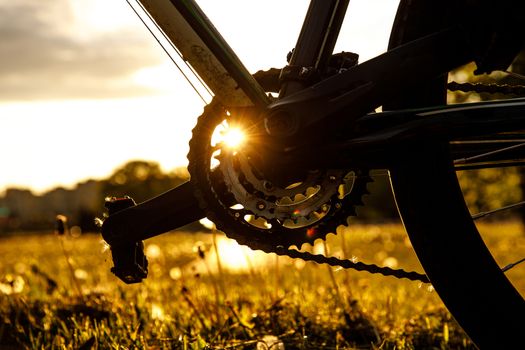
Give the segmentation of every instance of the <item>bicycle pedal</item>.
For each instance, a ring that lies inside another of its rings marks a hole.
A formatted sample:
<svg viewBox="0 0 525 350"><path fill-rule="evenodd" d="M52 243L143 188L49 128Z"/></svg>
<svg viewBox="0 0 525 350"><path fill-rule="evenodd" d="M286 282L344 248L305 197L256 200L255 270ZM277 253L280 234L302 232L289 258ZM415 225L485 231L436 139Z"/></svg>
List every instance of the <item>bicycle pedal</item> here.
<svg viewBox="0 0 525 350"><path fill-rule="evenodd" d="M127 284L140 283L143 279L147 277L148 271L148 262L144 252L144 245L142 241L134 242L128 242L124 240L120 240L116 243L110 244L113 262L114 266L109 270L117 277ZM129 196L123 197L112 197L106 198L105 206L108 211L108 215L111 216L120 211L136 205L135 201Z"/></svg>
<svg viewBox="0 0 525 350"><path fill-rule="evenodd" d="M144 252L144 245L142 241L138 242L133 242L128 244L124 244L111 247L112 257L114 265L111 269L111 272L120 279L127 284L139 283L148 276L148 262Z"/></svg>
<svg viewBox="0 0 525 350"><path fill-rule="evenodd" d="M107 197L105 200L104 206L107 210L108 211L108 215L110 216L120 211L136 205L135 201L130 197L129 196L125 196L123 197Z"/></svg>

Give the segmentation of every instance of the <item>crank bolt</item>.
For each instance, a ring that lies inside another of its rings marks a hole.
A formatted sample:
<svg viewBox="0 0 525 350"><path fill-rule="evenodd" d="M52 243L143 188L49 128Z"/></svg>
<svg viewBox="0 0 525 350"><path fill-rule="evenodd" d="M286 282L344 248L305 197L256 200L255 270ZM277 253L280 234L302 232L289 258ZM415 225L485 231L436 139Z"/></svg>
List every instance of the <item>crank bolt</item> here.
<svg viewBox="0 0 525 350"><path fill-rule="evenodd" d="M257 208L260 210L264 210L266 207L265 203L261 202L258 202L257 204Z"/></svg>
<svg viewBox="0 0 525 350"><path fill-rule="evenodd" d="M299 76L302 77L306 77L311 74L312 70L310 67L302 67L299 72Z"/></svg>
<svg viewBox="0 0 525 350"><path fill-rule="evenodd" d="M270 114L265 120L265 127L268 134L272 136L279 137L288 137L293 135L297 133L300 127L300 121L294 116L286 112L281 110L277 110Z"/></svg>
<svg viewBox="0 0 525 350"><path fill-rule="evenodd" d="M273 184L272 183L268 181L264 181L263 183L263 187L268 191L272 191L274 188Z"/></svg>

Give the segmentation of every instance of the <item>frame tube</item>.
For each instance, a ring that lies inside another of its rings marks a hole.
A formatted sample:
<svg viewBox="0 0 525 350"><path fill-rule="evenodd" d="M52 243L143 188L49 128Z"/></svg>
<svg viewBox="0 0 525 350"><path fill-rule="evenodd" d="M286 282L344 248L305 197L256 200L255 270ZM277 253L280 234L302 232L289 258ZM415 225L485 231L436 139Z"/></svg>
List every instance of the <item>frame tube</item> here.
<svg viewBox="0 0 525 350"><path fill-rule="evenodd" d="M290 66L297 66L316 70L322 72L326 67L329 58L333 51L349 2L349 0L312 0L310 4L298 39L291 58L289 62ZM280 97L283 97L303 89L308 85L307 82L293 81L284 83L280 92Z"/></svg>
<svg viewBox="0 0 525 350"><path fill-rule="evenodd" d="M255 106L262 108L269 104L269 99L263 90L242 63L231 48L199 7L194 0L138 0L171 42L182 54L221 102L225 107L246 107Z"/></svg>

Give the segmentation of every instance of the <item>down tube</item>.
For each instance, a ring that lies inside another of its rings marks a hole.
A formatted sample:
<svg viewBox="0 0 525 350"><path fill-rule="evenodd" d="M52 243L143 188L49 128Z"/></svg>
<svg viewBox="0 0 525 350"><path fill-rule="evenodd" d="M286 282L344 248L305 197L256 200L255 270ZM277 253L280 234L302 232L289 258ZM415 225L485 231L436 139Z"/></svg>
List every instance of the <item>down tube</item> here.
<svg viewBox="0 0 525 350"><path fill-rule="evenodd" d="M246 107L255 105L262 108L268 104L269 100L264 91L251 75L231 48L203 12L194 0L138 0L165 35L180 52L184 58L195 70L213 92L223 105L230 107Z"/></svg>

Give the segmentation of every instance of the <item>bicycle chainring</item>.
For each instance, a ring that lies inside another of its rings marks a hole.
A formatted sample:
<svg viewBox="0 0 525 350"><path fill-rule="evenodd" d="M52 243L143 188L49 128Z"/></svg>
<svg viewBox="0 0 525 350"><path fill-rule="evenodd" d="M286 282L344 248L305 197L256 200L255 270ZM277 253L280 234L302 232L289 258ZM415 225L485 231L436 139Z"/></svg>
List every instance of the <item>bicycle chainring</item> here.
<svg viewBox="0 0 525 350"><path fill-rule="evenodd" d="M272 252L293 246L300 248L305 243L312 243L317 239L324 239L328 233L336 233L336 228L341 225L347 225L347 217L356 215L356 206L362 205L362 196L368 193L366 184L372 181L365 169L343 169L313 170L305 173L302 181L283 187L275 186L261 175L250 162L249 139L246 148L234 149L229 147L216 136L227 131L228 123L235 123L229 113L218 102L214 101L205 108L194 129L188 156L191 179L199 204L211 221L229 237L251 248Z"/></svg>

